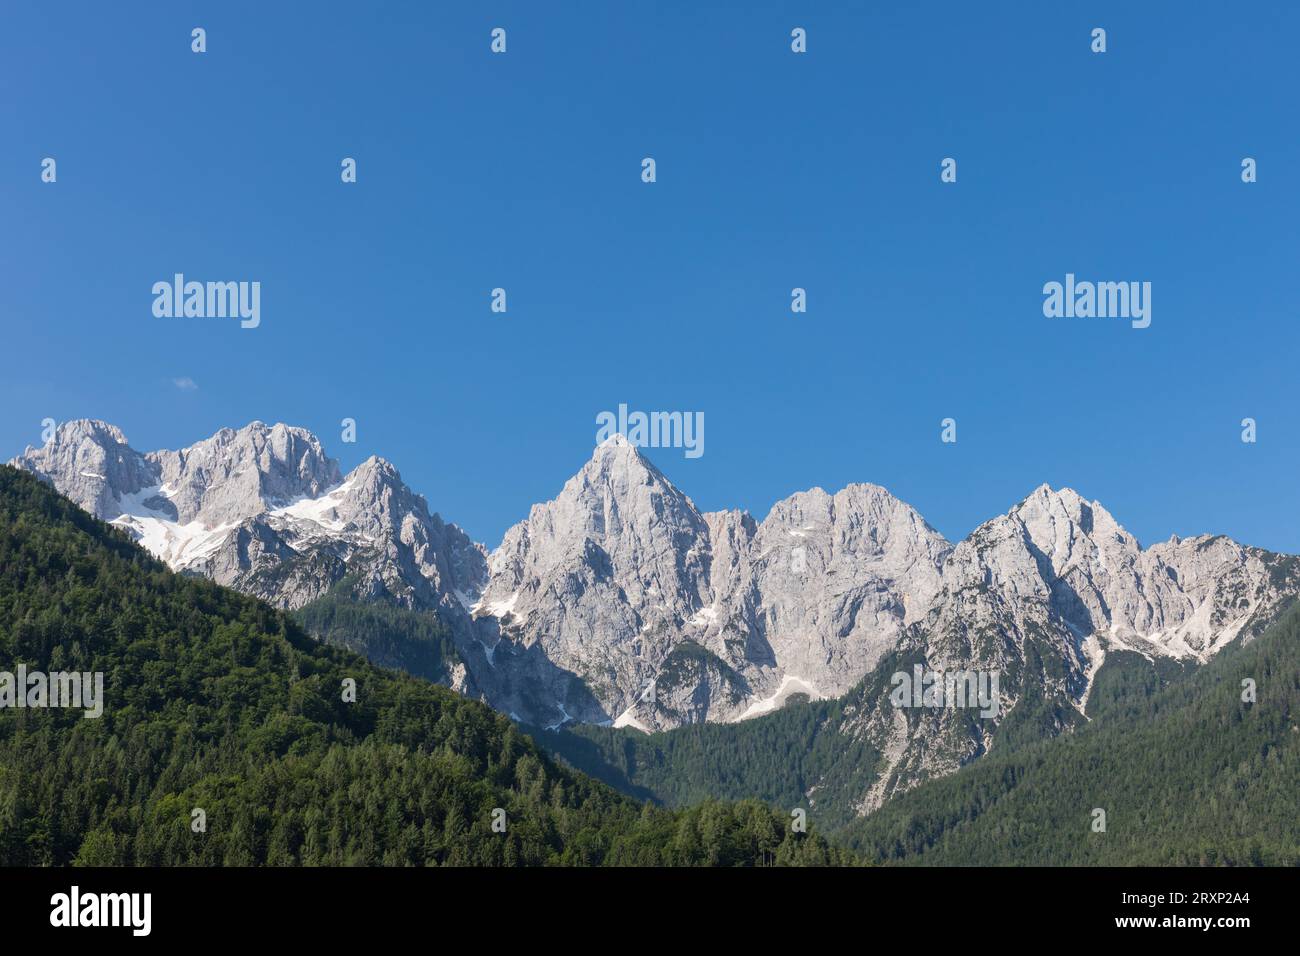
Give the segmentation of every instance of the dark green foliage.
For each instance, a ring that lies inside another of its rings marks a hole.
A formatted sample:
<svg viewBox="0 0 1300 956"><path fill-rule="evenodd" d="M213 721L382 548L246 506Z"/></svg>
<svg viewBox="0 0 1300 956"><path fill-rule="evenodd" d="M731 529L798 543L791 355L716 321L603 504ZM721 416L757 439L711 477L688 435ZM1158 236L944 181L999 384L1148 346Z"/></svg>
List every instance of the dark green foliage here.
<svg viewBox="0 0 1300 956"><path fill-rule="evenodd" d="M1007 751L997 749L952 777L929 782L898 798L846 830L847 843L876 861L987 865L1105 865L1300 864L1300 609L1290 611L1255 642L1227 650L1192 674L1179 677L1176 666L1162 665L1163 675L1131 658L1118 661L1106 684L1098 680L1099 717L1072 734ZM1258 702L1242 702L1243 679L1256 681ZM1106 832L1092 832L1093 808L1106 810Z"/></svg>
<svg viewBox="0 0 1300 956"><path fill-rule="evenodd" d="M656 686L668 688L675 688L691 678L700 669L713 668L725 675L730 684L743 685L743 679L728 665L714 654L696 642L687 640L674 647L664 662L656 679Z"/></svg>
<svg viewBox="0 0 1300 956"><path fill-rule="evenodd" d="M1182 662L1167 658L1148 659L1135 652L1110 650L1094 678L1087 702L1088 719L1105 721L1136 717L1145 712L1150 699L1171 683L1195 673L1196 665L1191 662Z"/></svg>
<svg viewBox="0 0 1300 956"><path fill-rule="evenodd" d="M732 799L752 797L788 811L802 806L825 828L850 820L853 806L874 780L878 754L867 744L838 732L842 719L843 701L805 701L792 701L775 714L735 724L697 724L649 735L633 730L580 725L558 733L529 729L535 740L579 769L626 792L642 797L649 796L671 806L683 806L709 798ZM807 791L815 786L811 802Z"/></svg>
<svg viewBox="0 0 1300 956"><path fill-rule="evenodd" d="M284 613L204 580L172 574L117 531L93 519L31 476L3 466L0 470L0 669L104 671L106 704L99 720L70 709L0 709L0 865L355 864L556 864L737 865L842 863L850 858L817 836L792 833L787 814L751 801L670 811L638 803L554 762L502 715L424 681L373 666L351 652L317 643ZM357 702L345 704L340 690L345 677L357 681ZM507 833L492 832L492 809L506 810ZM206 833L191 832L193 809L206 811Z"/></svg>
<svg viewBox="0 0 1300 956"><path fill-rule="evenodd" d="M293 613L294 620L317 639L353 650L377 665L400 670L431 681L446 684L450 678L450 670L459 660L452 637L434 614L376 602L363 603L346 597L336 589Z"/></svg>
<svg viewBox="0 0 1300 956"><path fill-rule="evenodd" d="M669 806L682 806L710 797L725 799L757 798L779 807L805 806L818 825L828 832L855 820L864 797L879 782L880 756L862 734L863 717L877 707L889 706L894 673L909 673L925 660L916 650L900 649L888 652L864 678L841 699L810 702L792 697L778 713L733 724L694 724L647 736L635 730L577 725L556 733L529 729L538 742L579 769L633 796L652 798ZM1027 641L1026 659L1002 674L1002 689L1017 694L1018 704L996 729L994 750L1011 751L1069 731L1085 722L1079 712L1047 689L1044 677L1063 681L1066 671L1060 656L1043 656L1039 642ZM970 740L979 738L976 711L970 710L964 721L950 725L943 736L932 739L928 757L949 749L961 755ZM888 784L909 783L915 770L899 766ZM971 636L975 643L986 643L1004 639L992 629ZM907 718L914 727L920 716L912 710Z"/></svg>
<svg viewBox="0 0 1300 956"><path fill-rule="evenodd" d="M744 696L744 679L732 668L716 655L694 641L685 641L675 647L664 661L656 678L656 687L666 691L692 683L703 673L711 670L720 677L735 699L739 699Z"/></svg>
<svg viewBox="0 0 1300 956"><path fill-rule="evenodd" d="M558 733L534 732L535 739L579 768L626 792L677 806L713 796L734 799L751 795L779 807L809 806L811 819L866 857L880 863L1076 865L1300 864L1300 611L1297 606L1253 642L1228 648L1204 667L1113 650L1094 679L1088 703L1089 720L1051 700L1036 675L1052 672L1053 662L1030 658L1017 706L999 728L992 751L951 776L921 784L865 818L854 817L855 806L876 780L878 757L851 732L854 719L870 701L885 700L887 676L915 662L903 653L892 653L841 701L792 702L776 714L732 725L696 725L646 736L635 731L581 726ZM1250 677L1258 684L1259 703L1242 703L1242 679ZM1107 810L1107 833L1092 833L1092 809Z"/></svg>

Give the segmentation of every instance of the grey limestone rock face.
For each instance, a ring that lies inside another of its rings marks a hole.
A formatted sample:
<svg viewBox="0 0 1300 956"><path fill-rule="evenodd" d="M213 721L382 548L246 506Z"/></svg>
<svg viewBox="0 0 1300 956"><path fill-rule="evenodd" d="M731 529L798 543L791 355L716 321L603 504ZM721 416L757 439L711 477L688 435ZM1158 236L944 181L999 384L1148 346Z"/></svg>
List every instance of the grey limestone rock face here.
<svg viewBox="0 0 1300 956"><path fill-rule="evenodd" d="M100 421L77 420L59 426L52 440L40 449L29 447L9 464L34 472L51 481L59 492L89 512L101 517L114 510L119 497L136 494L160 483L157 466L129 447L125 435L116 427Z"/></svg>
<svg viewBox="0 0 1300 956"><path fill-rule="evenodd" d="M278 424L270 426L255 422L237 431L226 427L209 438L179 451L154 451L144 457L155 465L167 498L182 525L197 521L213 526L224 525L286 505L300 498L314 498L342 481L337 463L326 456L317 438L304 429Z"/></svg>
<svg viewBox="0 0 1300 956"><path fill-rule="evenodd" d="M655 730L701 720L728 720L763 711L792 686L822 696L844 693L896 642L903 626L922 612L939 586L939 567L951 548L913 509L874 485L854 485L832 496L816 488L779 502L761 524L742 512L703 514L636 449L617 436L601 446L554 500L534 507L527 520L510 529L492 558L490 578L475 615L493 618L512 645L541 648L546 658L581 679L600 707L584 717ZM662 671L671 662L673 681L664 681ZM693 648L687 668L680 649Z"/></svg>
<svg viewBox="0 0 1300 956"><path fill-rule="evenodd" d="M892 688L879 685L864 693L841 730L868 739L885 756L882 777L860 803L864 813L925 778L950 773L989 750L1004 720L1037 721L1039 735L1057 733L1083 722L1092 681L1110 650L1134 650L1150 659L1169 657L1201 664L1235 639L1249 640L1292 601L1300 588L1295 559L1210 536L1164 542L1144 550L1099 503L1087 501L1072 490L1041 486L1011 511L980 526L954 549L942 570L942 585L925 615L907 628L895 652L900 663L920 662L928 671L978 671L999 676L999 701L995 714L986 718L970 710L895 707L888 698Z"/></svg>
<svg viewBox="0 0 1300 956"><path fill-rule="evenodd" d="M467 640L470 629L468 608L486 580L486 552L455 525L446 523L403 483L395 467L373 456L344 477L313 434L301 428L255 422L239 430L227 429L184 449L140 453L130 448L121 430L101 422L77 421L64 424L42 449L29 448L11 463L36 473L96 516L126 529L174 569L204 575L286 609L300 608L345 580L356 597L389 600L406 607L439 611Z"/></svg>
<svg viewBox="0 0 1300 956"><path fill-rule="evenodd" d="M177 570L198 573L292 610L341 585L356 597L437 612L451 629L464 664L460 683L519 720L553 728L569 721L610 722L649 731L705 721L733 721L768 714L796 694L817 698L855 694L842 731L865 736L885 757L885 772L863 809L926 776L951 771L993 746L998 728L1017 709L1061 730L1082 720L1093 678L1111 649L1202 663L1235 639L1247 639L1300 591L1297 560L1208 535L1143 547L1097 502L1045 485L953 546L908 505L875 484L854 484L832 494L815 487L777 502L761 521L742 511L703 512L638 450L618 435L601 445L552 500L535 505L492 554L428 508L389 462L373 456L344 477L310 431L281 424L228 429L179 451L136 452L117 427L78 420L61 426L51 442L14 459L91 512L126 529ZM989 720L945 711L902 711L889 705L878 668L892 661L1000 674L999 713Z"/></svg>
<svg viewBox="0 0 1300 956"><path fill-rule="evenodd" d="M512 701L509 708L524 718L549 725L566 718L601 721L615 719L648 685L675 647L688 623L709 601L708 526L692 502L633 448L618 438L602 446L553 501L533 506L527 519L510 529L492 556L488 583L475 607L476 618L488 620L507 654L501 663L530 654L544 658L555 669L553 686L533 686L530 701ZM590 695L578 711L571 709L567 690L575 677Z"/></svg>

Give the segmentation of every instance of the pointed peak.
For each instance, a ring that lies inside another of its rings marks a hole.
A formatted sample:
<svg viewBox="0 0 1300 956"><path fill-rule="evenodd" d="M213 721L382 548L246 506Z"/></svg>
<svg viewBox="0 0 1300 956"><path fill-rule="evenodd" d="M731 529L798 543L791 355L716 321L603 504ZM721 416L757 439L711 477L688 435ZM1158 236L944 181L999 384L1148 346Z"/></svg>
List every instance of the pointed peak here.
<svg viewBox="0 0 1300 956"><path fill-rule="evenodd" d="M1077 508L1081 504L1096 505L1096 502L1090 501L1073 489L1067 486L1057 489L1046 483L1042 483L1016 505L1012 510L1017 511L1033 503L1053 502L1061 504L1072 510Z"/></svg>
<svg viewBox="0 0 1300 956"><path fill-rule="evenodd" d="M694 504L638 447L621 434L614 434L597 446L592 455L565 483L558 497L544 504L534 504L534 510L540 507L549 506L562 499L569 500L590 493L590 489L608 489L617 494L625 494L644 487L656 488L682 500L685 504L694 510Z"/></svg>
<svg viewBox="0 0 1300 956"><path fill-rule="evenodd" d="M1099 501L1087 499L1069 486L1056 489L1045 483L1041 485L1007 513L1028 526L1033 526L1065 520L1078 527L1084 534L1091 535L1097 531L1120 534L1125 537L1132 537Z"/></svg>
<svg viewBox="0 0 1300 956"><path fill-rule="evenodd" d="M358 465L356 471L364 470L368 472L376 472L400 478L400 475L395 465L385 458L381 456L373 454Z"/></svg>
<svg viewBox="0 0 1300 956"><path fill-rule="evenodd" d="M1059 489L1052 486L1050 483L1045 482L1036 487L1032 493L1033 495L1043 495L1055 497L1068 496L1079 497L1078 493L1068 486L1063 486Z"/></svg>
<svg viewBox="0 0 1300 956"><path fill-rule="evenodd" d="M597 445L593 457L600 452L607 449L629 449L638 454L640 454L635 445L627 439L627 437L621 433L616 432L608 438L601 442Z"/></svg>
<svg viewBox="0 0 1300 956"><path fill-rule="evenodd" d="M607 474L627 469L647 471L662 480L668 480L645 454L642 447L631 441L621 433L616 433L596 446L590 459L584 465L579 474L590 476L597 474Z"/></svg>

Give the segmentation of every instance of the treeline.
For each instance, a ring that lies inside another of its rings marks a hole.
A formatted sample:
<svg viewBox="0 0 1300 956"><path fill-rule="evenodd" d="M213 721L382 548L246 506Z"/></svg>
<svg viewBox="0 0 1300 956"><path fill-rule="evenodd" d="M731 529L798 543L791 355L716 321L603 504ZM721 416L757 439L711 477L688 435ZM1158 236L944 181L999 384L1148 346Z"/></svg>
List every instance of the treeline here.
<svg viewBox="0 0 1300 956"><path fill-rule="evenodd" d="M578 726L557 733L529 730L540 743L572 765L626 792L679 807L709 797L755 797L777 807L805 806L824 833L876 864L1037 865L1300 865L1300 609L1292 609L1252 643L1227 649L1204 667L1113 651L1093 682L1085 721L1074 714L1074 731L1048 736L1059 719L1029 692L1020 700L1018 720L1005 722L990 753L951 776L923 783L864 818L855 809L877 777L878 754L845 727L845 717L877 696L873 682L898 663L891 658L841 701L795 702L775 714L733 725L694 725L648 735L633 730ZM1258 700L1242 701L1246 679L1254 680Z"/></svg>
<svg viewBox="0 0 1300 956"><path fill-rule="evenodd" d="M172 574L117 530L100 523L28 474L0 466L0 670L103 671L106 698L102 717L88 720L76 709L0 709L0 865L358 864L363 865L697 865L842 864L852 859L814 833L795 833L788 813L751 801L729 804L710 801L681 812L643 805L555 762L503 716L443 688L374 666L349 651L319 644L289 617L260 602L200 579ZM355 681L355 703L344 700L346 681Z"/></svg>
<svg viewBox="0 0 1300 956"><path fill-rule="evenodd" d="M849 827L842 835L850 846L879 863L986 865L1300 865L1300 609L1292 609L1253 643L1227 650L1183 680L1174 671L1153 677L1151 670L1128 665L1113 672L1112 701L1091 724L1071 734L1009 752L995 751L952 777L926 783Z"/></svg>
<svg viewBox="0 0 1300 956"><path fill-rule="evenodd" d="M557 732L528 728L537 742L576 768L627 793L680 808L709 798L736 799L751 797L783 809L805 808L825 830L849 822L854 816L853 808L876 778L879 755L867 741L840 731L844 707L858 698L854 695L840 700L809 702L806 697L791 701L775 714L734 724L695 724L647 735L637 730L580 725Z"/></svg>
<svg viewBox="0 0 1300 956"><path fill-rule="evenodd" d="M878 780L882 764L879 753L854 724L853 717L888 700L891 674L910 670L916 659L901 650L888 653L866 677L840 699L812 701L798 694L776 713L733 724L694 724L648 735L634 729L576 725L552 732L530 727L529 732L542 746L576 768L628 794L678 808L712 797L726 799L756 798L778 807L804 806L826 834L856 821L864 797ZM1111 654L1094 681L1088 711L1109 720L1131 711L1172 681L1182 679L1189 668L1172 662L1151 662L1135 654ZM1008 753L1058 735L1062 729L1086 723L1073 708L1065 712L1042 691L1041 682L1029 681L1022 689L1017 706L997 729L994 750Z"/></svg>

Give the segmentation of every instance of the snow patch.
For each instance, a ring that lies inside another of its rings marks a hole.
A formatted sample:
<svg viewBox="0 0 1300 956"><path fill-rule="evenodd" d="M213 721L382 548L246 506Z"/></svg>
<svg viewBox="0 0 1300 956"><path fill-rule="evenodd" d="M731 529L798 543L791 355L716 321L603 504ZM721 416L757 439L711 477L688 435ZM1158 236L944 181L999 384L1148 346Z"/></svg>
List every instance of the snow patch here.
<svg viewBox="0 0 1300 956"><path fill-rule="evenodd" d="M186 567L216 551L239 521L231 521L213 527L197 520L183 524L171 519L170 513L148 506L146 502L157 497L170 498L176 490L159 484L118 498L119 515L109 522L126 529L135 536L141 545L175 569ZM300 498L265 514L295 525L307 525L306 532L315 528L335 534L341 533L348 523L337 515L337 508L351 488L351 482L345 482L316 498Z"/></svg>
<svg viewBox="0 0 1300 956"><path fill-rule="evenodd" d="M460 589L455 589L453 592L454 597L464 610L472 614L477 606L480 596L465 591Z"/></svg>
<svg viewBox="0 0 1300 956"><path fill-rule="evenodd" d="M301 521L309 521L328 531L341 532L347 523L337 514L337 508L353 485L351 481L347 481L317 498L301 497L284 506L269 512L271 516Z"/></svg>
<svg viewBox="0 0 1300 956"><path fill-rule="evenodd" d="M634 704L624 711L613 723L613 727L617 728L630 727L649 735L652 731L642 723L634 716L633 711L636 705Z"/></svg>
<svg viewBox="0 0 1300 956"><path fill-rule="evenodd" d="M182 567L207 556L219 548L227 533L235 527L235 523L227 523L211 528L201 522L192 522L183 525L153 516L123 515L110 522L129 531L143 547L175 569Z"/></svg>
<svg viewBox="0 0 1300 956"><path fill-rule="evenodd" d="M1088 636L1081 646L1085 659L1085 666L1084 675L1086 682L1085 688L1079 702L1078 707L1080 714L1087 718L1086 708L1096 675L1104 663L1106 656L1106 650L1105 645L1098 633L1094 632Z"/></svg>
<svg viewBox="0 0 1300 956"><path fill-rule="evenodd" d="M177 569L209 555L219 547L227 534L236 524L232 522L212 527L198 521L181 524L170 519L166 513L150 507L144 503L153 498L166 495L162 486L152 486L118 498L118 503L121 513L109 522L129 531L145 549L167 563L172 569Z"/></svg>
<svg viewBox="0 0 1300 956"><path fill-rule="evenodd" d="M793 675L785 675L775 693L769 697L754 702L738 717L732 722L736 722L771 713L781 708L791 695L802 693L815 700L824 697L811 682Z"/></svg>
<svg viewBox="0 0 1300 956"><path fill-rule="evenodd" d="M547 731L556 731L566 723L572 720L571 716L567 714L567 710L563 706L562 702L557 701L556 705L560 712L561 716L559 720L555 723L544 727Z"/></svg>
<svg viewBox="0 0 1300 956"><path fill-rule="evenodd" d="M515 592L509 599L502 601L493 601L484 603L481 599L471 607L471 612L484 611L487 615L498 618L503 618L511 614L520 596L520 592Z"/></svg>
<svg viewBox="0 0 1300 956"><path fill-rule="evenodd" d="M718 617L718 612L715 606L701 609L686 622L688 625L700 627L715 623Z"/></svg>

